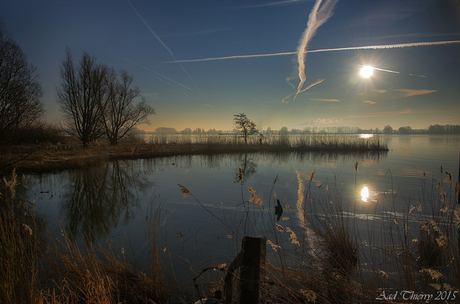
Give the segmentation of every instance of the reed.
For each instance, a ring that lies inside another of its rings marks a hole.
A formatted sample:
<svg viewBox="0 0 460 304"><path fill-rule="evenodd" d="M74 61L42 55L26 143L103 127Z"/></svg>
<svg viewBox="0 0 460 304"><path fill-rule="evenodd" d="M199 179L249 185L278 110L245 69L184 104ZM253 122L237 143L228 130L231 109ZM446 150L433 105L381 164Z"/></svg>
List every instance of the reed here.
<svg viewBox="0 0 460 304"><path fill-rule="evenodd" d="M35 297L37 290L37 284L38 280L37 273L40 269L37 260L43 245L40 237L41 223L33 211L33 203L19 201L16 196L17 185L22 181L13 170L11 180L3 179L0 183L0 290L0 303L23 303L31 302Z"/></svg>
<svg viewBox="0 0 460 304"><path fill-rule="evenodd" d="M176 298L186 301L196 300L217 290L223 290L230 279L236 287L240 272L233 266L243 237L249 235L267 237L267 261L261 296L263 303L368 303L405 289L419 295L438 295L452 301L454 295L458 298L460 279L458 236L459 221L458 196L459 182L454 182L450 173L441 170L437 180L425 177L421 179L422 192L416 203L408 201L405 213L397 212L394 200L378 203L387 207L364 219L356 213L356 198L344 199L337 182L320 188L312 186L316 171L312 172L301 201L279 204L276 192L278 177L274 179L270 189L257 189L245 184L244 170L238 170L237 180L241 185L241 200L233 213L229 212L219 215L194 196L192 189L179 185L181 192L197 202L215 219L215 223L227 232L226 241L219 238L215 241L224 254L215 254L198 241L199 234L176 231L177 237L184 240L183 253L171 252L166 244L162 249L170 259L169 264L188 267L195 274L192 282L166 282L166 265L161 262L158 245L159 225L163 210L161 204L152 204L143 216L145 233L148 243L149 261L146 269L140 270L132 264L128 248L94 245L79 246L64 226L58 238L47 233L41 220L35 215L32 202L22 203L17 190L22 181L14 172L10 180L4 179L1 184L0 251L0 301L6 303L160 303ZM204 261L201 265L190 264L186 247L201 254ZM261 200L260 191L269 191L268 199ZM237 288L230 291L237 299ZM280 205L285 212L278 217ZM171 265L173 272L180 272ZM187 291L191 285L196 289ZM368 229L363 231L363 222ZM382 219L377 221L372 216Z"/></svg>
<svg viewBox="0 0 460 304"><path fill-rule="evenodd" d="M421 180L423 191L419 202L414 205L409 203L405 212L398 213L393 201L379 203L390 207L370 215L366 221L355 212L356 197L350 202L343 202L341 191L332 185L312 189L311 184L315 175L313 170L302 203L297 202L295 211L288 203L284 207L284 222L276 222L275 206L276 196L274 192L276 179L270 192L269 201L262 202L257 195L257 190L250 187L246 190L242 187L242 200L239 205L243 214L231 220L219 217L210 210L206 210L219 220L232 238L239 241L247 234L267 237L267 268L261 298L270 303L368 303L383 300L398 291L400 295L397 301L404 301L400 292L407 291L405 298L413 294L412 303L422 303L431 295L450 302L458 300L460 277L458 234L459 225L457 193L459 184L453 182L450 174L444 172L429 191L425 184L425 178ZM225 281L215 279L212 290L224 290ZM187 194L201 204L193 195L193 191L181 185L182 189L187 189ZM239 169L238 181L243 183L244 177ZM232 271L233 280L237 281L239 274ZM235 256L228 258L226 265L230 265ZM366 223L367 231L363 231L361 223ZM383 217L379 222L372 217ZM202 285L203 290L210 286ZM237 298L235 289L233 299ZM232 267L225 267L224 272Z"/></svg>
<svg viewBox="0 0 460 304"><path fill-rule="evenodd" d="M65 227L61 227L61 235L57 237L46 230L45 222L36 215L33 202L23 201L18 193L24 180L19 178L14 170L10 180L2 179L0 186L0 303L7 303L156 303L162 303L164 296L163 274L158 257L157 237L159 232L159 219L162 211L158 204L152 203L144 223L145 233L149 240L149 264L146 270L141 271L132 264L129 258L128 250L103 246L99 243L79 245ZM108 244L114 242L109 240Z"/></svg>

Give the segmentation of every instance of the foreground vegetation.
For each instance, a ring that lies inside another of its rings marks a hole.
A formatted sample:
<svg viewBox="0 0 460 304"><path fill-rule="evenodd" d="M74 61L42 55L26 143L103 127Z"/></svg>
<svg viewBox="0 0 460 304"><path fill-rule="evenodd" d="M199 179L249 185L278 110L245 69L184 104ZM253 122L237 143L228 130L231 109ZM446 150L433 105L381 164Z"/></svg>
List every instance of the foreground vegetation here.
<svg viewBox="0 0 460 304"><path fill-rule="evenodd" d="M190 303L213 290L225 290L225 277L238 250L241 239L247 234L267 237L267 260L261 298L264 303L369 303L378 298L386 302L409 302L400 295L406 290L411 303L424 303L430 294L448 303L458 301L460 284L459 243L460 214L458 207L459 182L454 182L451 174L441 170L438 181L421 178L422 194L417 202L408 202L404 214L396 212L394 204L384 211L384 217L379 220L367 219L367 232L358 229L358 222L363 219L355 216L353 209L356 197L350 205L344 202L340 191L329 185L320 188L312 187L315 171L310 175L310 184L305 185L303 201L295 207L283 204L284 213L280 221L276 221L276 177L271 189L257 189L261 191L270 191L270 200L263 202L252 188L243 187L244 177L241 169L237 179L241 184L242 198L239 215L233 218L219 216L200 202L186 186L180 185L178 190L198 203L217 220L236 246L228 251L225 263L210 256L206 269L197 269L196 265L188 265L197 274L194 279L195 292L191 294L174 294L164 272L168 260L159 259L159 251L168 252L187 266L188 257L169 252L167 246L161 250L158 244L159 224L163 217L161 205L152 203L143 218L149 255L147 269L137 269L130 261L128 250L109 241L107 246L98 243L79 245L72 233L64 225L58 235L47 230L46 223L34 210L34 202L21 200L17 192L24 181L13 172L12 177L1 182L0 211L0 303L166 303L178 298L184 303ZM194 240L176 231L178 237L193 244L195 250L202 250ZM237 281L240 273L236 271L232 279ZM237 300L235 287L231 292ZM391 298L398 291L399 297Z"/></svg>

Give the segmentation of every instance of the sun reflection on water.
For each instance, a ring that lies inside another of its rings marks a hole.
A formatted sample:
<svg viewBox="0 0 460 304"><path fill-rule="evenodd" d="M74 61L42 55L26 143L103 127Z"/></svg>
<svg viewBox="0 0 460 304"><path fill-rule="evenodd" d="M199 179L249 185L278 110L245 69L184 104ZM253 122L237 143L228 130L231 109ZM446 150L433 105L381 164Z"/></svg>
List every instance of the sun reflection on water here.
<svg viewBox="0 0 460 304"><path fill-rule="evenodd" d="M368 202L369 194L369 188L366 186L364 186L361 191L360 193L362 201L364 202Z"/></svg>
<svg viewBox="0 0 460 304"><path fill-rule="evenodd" d="M374 136L374 134L360 134L360 138L370 138Z"/></svg>

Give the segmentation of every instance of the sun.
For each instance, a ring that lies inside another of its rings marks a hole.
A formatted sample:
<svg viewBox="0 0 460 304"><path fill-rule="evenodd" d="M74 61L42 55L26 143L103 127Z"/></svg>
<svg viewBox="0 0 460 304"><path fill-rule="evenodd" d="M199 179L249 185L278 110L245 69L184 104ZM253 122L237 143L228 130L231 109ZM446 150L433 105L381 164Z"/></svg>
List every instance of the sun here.
<svg viewBox="0 0 460 304"><path fill-rule="evenodd" d="M360 75L364 78L368 78L372 76L374 68L370 66L363 66L360 71Z"/></svg>

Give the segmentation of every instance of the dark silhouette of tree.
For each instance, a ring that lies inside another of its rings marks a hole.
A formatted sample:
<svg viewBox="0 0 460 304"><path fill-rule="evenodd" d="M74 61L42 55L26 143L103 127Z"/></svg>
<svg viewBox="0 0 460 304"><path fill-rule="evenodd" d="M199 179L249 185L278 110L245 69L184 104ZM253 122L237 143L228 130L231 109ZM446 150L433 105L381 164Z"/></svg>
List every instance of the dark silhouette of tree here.
<svg viewBox="0 0 460 304"><path fill-rule="evenodd" d="M398 129L399 133L404 134L411 134L412 132L412 128L409 126L403 126Z"/></svg>
<svg viewBox="0 0 460 304"><path fill-rule="evenodd" d="M386 134L391 134L393 133L393 129L390 125L386 125L383 130L383 133Z"/></svg>
<svg viewBox="0 0 460 304"><path fill-rule="evenodd" d="M146 103L145 99L141 96L139 87L132 88L133 77L129 75L126 71L120 71L118 75L112 68L107 75L107 84L108 88L107 101L105 107L105 111L101 112L103 116L103 121L106 134L110 144L113 145L117 145L118 141L126 135L132 128L141 123L148 123L148 116L155 114L155 110ZM141 97L142 101L138 104L134 104L134 98Z"/></svg>
<svg viewBox="0 0 460 304"><path fill-rule="evenodd" d="M4 141L14 139L17 132L20 128L26 129L38 121L42 117L44 110L40 99L43 94L41 86L38 80L38 75L35 67L27 62L27 57L6 30L4 26L0 23L0 138Z"/></svg>
<svg viewBox="0 0 460 304"><path fill-rule="evenodd" d="M69 49L66 50L66 58L62 63L60 72L61 82L60 87L57 88L58 101L65 116L66 122L66 132L71 135L77 137L85 147L92 141L98 139L105 133L102 114L104 111L108 93L107 78L108 68L100 64L96 64L96 58L84 52L79 66L75 68L72 57Z"/></svg>
<svg viewBox="0 0 460 304"><path fill-rule="evenodd" d="M237 115L234 115L234 123L236 127L236 129L240 131L244 138L245 144L247 144L247 137L251 135L255 134L259 132L256 128L256 124L247 118L246 114L242 113L241 113Z"/></svg>

